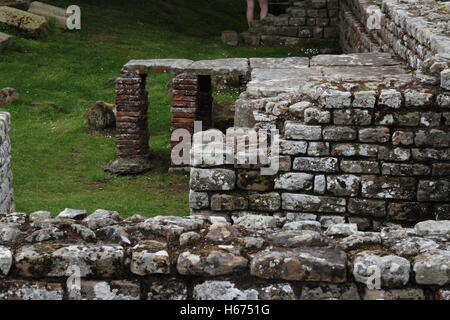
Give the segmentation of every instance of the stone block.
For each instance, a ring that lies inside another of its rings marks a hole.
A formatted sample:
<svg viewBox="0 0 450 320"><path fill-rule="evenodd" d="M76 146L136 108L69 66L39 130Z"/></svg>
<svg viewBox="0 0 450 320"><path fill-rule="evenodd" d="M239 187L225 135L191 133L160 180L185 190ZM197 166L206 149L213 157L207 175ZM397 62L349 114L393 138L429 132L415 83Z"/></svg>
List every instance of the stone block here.
<svg viewBox="0 0 450 320"><path fill-rule="evenodd" d="M353 175L328 175L327 178L327 190L336 196L348 196L353 197L357 196L359 192L360 182L361 181L360 177Z"/></svg>
<svg viewBox="0 0 450 320"><path fill-rule="evenodd" d="M225 211L244 210L248 208L248 200L243 197L234 195L222 194L215 194L211 196L211 209L215 211Z"/></svg>
<svg viewBox="0 0 450 320"><path fill-rule="evenodd" d="M336 126L333 126L329 127L325 127L323 130L323 139L327 141L341 141L352 140L356 139L357 134L355 129L354 131L354 129L350 127Z"/></svg>
<svg viewBox="0 0 450 320"><path fill-rule="evenodd" d="M288 190L294 191L295 190L311 190L313 186L314 182L314 175L305 173L298 173L291 172L285 173L280 175L275 181L275 189Z"/></svg>
<svg viewBox="0 0 450 320"><path fill-rule="evenodd" d="M269 191L273 189L274 183L274 176L261 175L260 171L243 171L238 173L237 178L237 187L242 190L255 191Z"/></svg>
<svg viewBox="0 0 450 320"><path fill-rule="evenodd" d="M346 257L344 252L336 249L320 248L303 248L301 249L281 249L269 251L262 251L252 256L250 267L250 271L253 276L265 279L277 279L301 281L342 283L346 281Z"/></svg>
<svg viewBox="0 0 450 320"><path fill-rule="evenodd" d="M282 193L282 209L290 211L314 212L331 213L342 213L346 211L346 200L343 198L330 197L322 196L317 196L302 194Z"/></svg>
<svg viewBox="0 0 450 320"><path fill-rule="evenodd" d="M379 163L376 161L352 160L341 160L340 165L340 170L347 173L358 173L375 174L380 174Z"/></svg>
<svg viewBox="0 0 450 320"><path fill-rule="evenodd" d="M337 170L338 159L331 157L322 157L318 158L312 157L296 157L293 163L293 169L299 171L323 172L336 172Z"/></svg>
<svg viewBox="0 0 450 320"><path fill-rule="evenodd" d="M361 179L361 183L362 187L361 191L363 196L368 198L389 199L397 199L412 200L415 198L416 188L416 180L412 178L382 177L384 176L363 176Z"/></svg>
<svg viewBox="0 0 450 320"><path fill-rule="evenodd" d="M346 109L342 110L333 110L334 122L335 125L370 125L372 121L372 116L370 110L360 109Z"/></svg>
<svg viewBox="0 0 450 320"><path fill-rule="evenodd" d="M270 192L272 193L259 194L255 194L249 195L249 207L251 210L264 211L273 212L279 210L281 206L281 197L279 193L275 192Z"/></svg>
<svg viewBox="0 0 450 320"><path fill-rule="evenodd" d="M376 128L372 128L360 129L358 134L359 136L359 140L362 142L371 142L384 143L389 142L390 138L390 129L385 127L378 127Z"/></svg>
<svg viewBox="0 0 450 320"><path fill-rule="evenodd" d="M287 121L285 124L285 135L287 139L302 140L321 140L322 136L322 130L321 126L306 125L299 123Z"/></svg>
<svg viewBox="0 0 450 320"><path fill-rule="evenodd" d="M195 191L211 191L232 190L235 188L236 178L235 172L231 170L225 169L208 169L192 168L190 178L190 188Z"/></svg>
<svg viewBox="0 0 450 320"><path fill-rule="evenodd" d="M417 198L420 201L450 201L450 179L439 179L437 180L420 180L418 185Z"/></svg>

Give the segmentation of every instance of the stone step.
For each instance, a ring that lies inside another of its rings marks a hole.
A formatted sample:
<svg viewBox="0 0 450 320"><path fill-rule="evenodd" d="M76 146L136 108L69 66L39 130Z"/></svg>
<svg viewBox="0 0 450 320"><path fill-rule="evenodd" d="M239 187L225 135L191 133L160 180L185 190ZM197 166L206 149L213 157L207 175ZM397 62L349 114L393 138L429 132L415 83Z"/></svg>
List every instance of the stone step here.
<svg viewBox="0 0 450 320"><path fill-rule="evenodd" d="M0 53L7 49L11 44L11 36L7 34L0 32Z"/></svg>
<svg viewBox="0 0 450 320"><path fill-rule="evenodd" d="M65 9L50 5L37 1L33 1L29 7L28 12L47 18L47 20L51 20L55 21L57 26L61 28L65 29L67 26L66 22L67 18L66 10Z"/></svg>

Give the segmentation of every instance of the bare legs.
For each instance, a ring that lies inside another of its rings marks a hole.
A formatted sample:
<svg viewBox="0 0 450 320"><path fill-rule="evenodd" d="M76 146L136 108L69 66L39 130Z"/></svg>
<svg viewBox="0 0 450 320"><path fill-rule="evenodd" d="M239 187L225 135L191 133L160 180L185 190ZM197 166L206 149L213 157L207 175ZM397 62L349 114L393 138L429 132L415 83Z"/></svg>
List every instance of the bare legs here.
<svg viewBox="0 0 450 320"><path fill-rule="evenodd" d="M254 18L255 0L247 0L247 19L249 26L252 24ZM268 4L268 0L258 0L259 5L261 10L260 13L260 19L262 20L266 18L268 14L269 5Z"/></svg>

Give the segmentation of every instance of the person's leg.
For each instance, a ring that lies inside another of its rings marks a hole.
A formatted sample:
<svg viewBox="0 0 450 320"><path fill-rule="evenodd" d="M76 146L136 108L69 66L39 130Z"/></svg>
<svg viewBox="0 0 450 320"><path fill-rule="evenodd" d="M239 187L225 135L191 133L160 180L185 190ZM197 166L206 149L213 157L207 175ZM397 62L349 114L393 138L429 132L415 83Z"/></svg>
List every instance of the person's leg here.
<svg viewBox="0 0 450 320"><path fill-rule="evenodd" d="M250 26L252 23L254 18L254 14L255 0L247 0L247 17L248 25Z"/></svg>
<svg viewBox="0 0 450 320"><path fill-rule="evenodd" d="M259 5L261 9L260 15L260 19L262 20L266 18L268 15L269 7L268 0L257 0L259 1Z"/></svg>

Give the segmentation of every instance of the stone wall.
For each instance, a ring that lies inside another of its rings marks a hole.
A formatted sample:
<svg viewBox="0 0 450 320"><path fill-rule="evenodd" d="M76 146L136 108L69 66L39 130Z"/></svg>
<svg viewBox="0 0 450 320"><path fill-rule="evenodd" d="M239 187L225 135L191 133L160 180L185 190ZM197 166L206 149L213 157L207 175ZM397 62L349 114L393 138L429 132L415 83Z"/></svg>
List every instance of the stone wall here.
<svg viewBox="0 0 450 320"><path fill-rule="evenodd" d="M15 208L13 200L13 181L11 163L11 147L9 135L9 131L11 127L10 114L6 112L0 112L0 213L9 212L14 210Z"/></svg>
<svg viewBox="0 0 450 320"><path fill-rule="evenodd" d="M245 44L256 46L260 45L269 46L298 46L306 39L337 39L339 35L339 13L339 0L308 0L301 2L295 2L292 6L288 8L286 14L275 16L270 16L263 20L255 20L253 24L247 32L240 34Z"/></svg>
<svg viewBox="0 0 450 320"><path fill-rule="evenodd" d="M410 67L427 76L422 75L423 81L430 84L436 84L440 82L441 72L450 66L450 40L448 28L448 23L450 16L450 4L444 2L440 3L433 0L419 1L372 0L368 1L354 0L341 0L340 17L340 30L341 44L345 52L391 52L403 59ZM370 17L376 17L379 16L379 27Z"/></svg>
<svg viewBox="0 0 450 320"><path fill-rule="evenodd" d="M345 300L450 299L450 253L448 245L450 234L450 221L425 221L410 229L398 227L385 228L380 232L358 232L353 224L337 224L323 230L319 222L303 221L284 223L276 218L263 216L248 216L237 219L233 225L226 222L223 218L198 216L145 218L137 215L124 219L115 211L98 210L87 216L84 210L66 209L53 219L48 212L0 214L0 300L38 300L89 299L112 300L183 300L187 299L206 300L247 300L340 299ZM374 267L379 272L372 278Z"/></svg>
<svg viewBox="0 0 450 320"><path fill-rule="evenodd" d="M280 170L276 175L262 176L259 169L264 163L249 165L226 161L226 150L221 159L208 162L207 154L202 162L192 162L191 179L191 208L194 214L223 214L229 218L249 214L261 214L283 217L309 217L322 221L353 222L361 229L379 229L382 224L392 222L408 225L427 219L448 219L450 212L450 102L448 93L436 87L425 87L399 68L388 54L359 54L361 55L314 56L302 73L311 75L314 66L333 75L336 80L329 78L306 83L298 93L285 93L271 97L251 96L252 91L261 95L265 86L253 78L249 85L249 91L239 99L240 117L244 116L246 106L255 129L277 128L280 132ZM384 81L367 76L376 70L380 77L384 71L388 76ZM273 90L277 85L274 79L267 90ZM340 76L349 78L349 82L338 80ZM379 65L369 68L368 64ZM366 81L360 82L359 75ZM365 67L357 66L366 63Z"/></svg>

